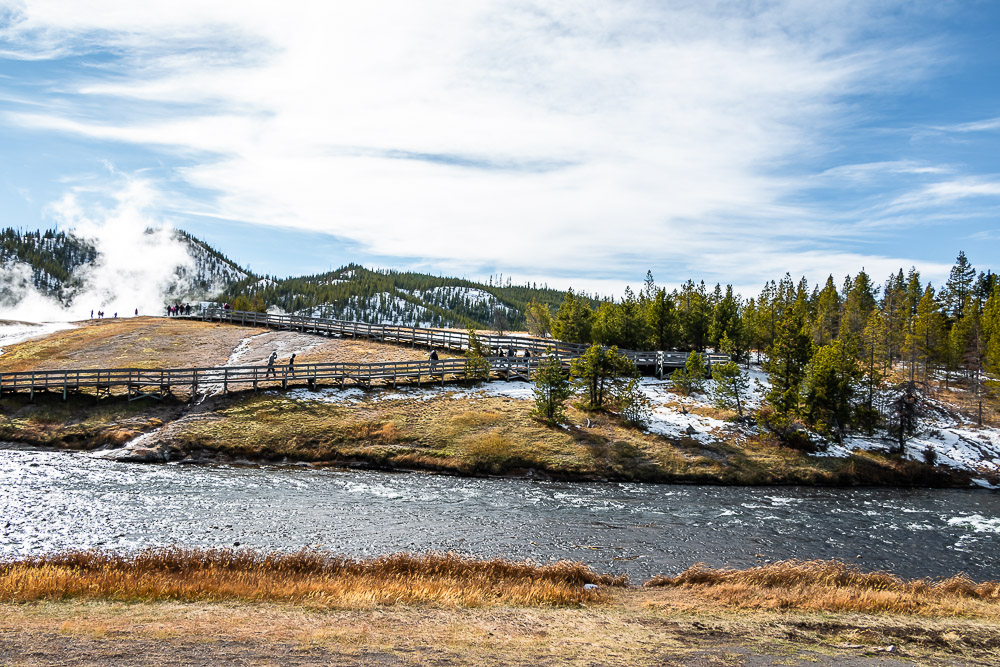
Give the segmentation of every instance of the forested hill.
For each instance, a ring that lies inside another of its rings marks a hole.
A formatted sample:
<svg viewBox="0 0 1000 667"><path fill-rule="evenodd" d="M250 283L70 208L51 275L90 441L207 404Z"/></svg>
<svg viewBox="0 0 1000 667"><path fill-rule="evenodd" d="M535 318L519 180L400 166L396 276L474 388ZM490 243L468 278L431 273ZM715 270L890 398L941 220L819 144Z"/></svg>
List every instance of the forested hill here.
<svg viewBox="0 0 1000 667"><path fill-rule="evenodd" d="M71 304L76 296L85 290L89 271L99 270L101 251L92 242L62 231L23 231L8 227L0 230L0 306L11 306L31 293L30 288L67 306ZM253 278L252 274L238 266L218 251L183 231L175 230L174 238L185 245L193 266L177 268L174 279L168 287L164 299L185 301L214 298L233 283Z"/></svg>
<svg viewBox="0 0 1000 667"><path fill-rule="evenodd" d="M80 288L80 281L73 276L77 268L95 261L97 257L97 250L88 243L69 235L51 230L44 232L21 232L12 228L5 228L0 233L0 304L15 302L29 285L42 293L55 298L63 303L67 303L76 289Z"/></svg>
<svg viewBox="0 0 1000 667"><path fill-rule="evenodd" d="M494 284L408 272L369 269L352 264L333 271L316 275L284 279L249 279L231 286L223 296L237 308L258 309L277 307L287 312L311 316L408 325L506 328L521 329L525 328L525 310L532 300L556 310L563 299L565 293L535 285Z"/></svg>

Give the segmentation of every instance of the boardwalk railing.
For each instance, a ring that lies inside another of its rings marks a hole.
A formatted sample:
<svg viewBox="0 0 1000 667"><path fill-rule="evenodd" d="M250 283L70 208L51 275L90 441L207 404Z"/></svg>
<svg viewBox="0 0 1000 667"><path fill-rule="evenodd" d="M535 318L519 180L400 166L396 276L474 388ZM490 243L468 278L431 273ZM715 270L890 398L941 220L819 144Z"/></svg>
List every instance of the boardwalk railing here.
<svg viewBox="0 0 1000 667"><path fill-rule="evenodd" d="M312 387L322 381L329 384L369 386L376 381L395 386L399 382L445 381L446 374L454 380L465 378L467 361L461 358L417 361L373 363L306 363L294 365L233 366L172 369L146 369L126 368L35 371L0 373L0 393L12 392L61 391L65 400L68 392L93 387L99 396L116 388L126 388L130 399L152 396L160 398L174 389L190 387L192 397L202 388L215 387L226 393L231 387L286 386L291 382L305 383ZM361 337L379 341L462 351L468 348L468 333L456 330L412 327L218 309L209 309L191 318L320 334ZM496 356L489 356L490 378L530 379L530 375L547 356L559 359L566 368L590 346L530 336L481 334L480 343ZM667 369L684 367L689 355L681 352L619 350L640 368L651 369L661 376ZM708 354L708 364L729 361L728 355Z"/></svg>
<svg viewBox="0 0 1000 667"><path fill-rule="evenodd" d="M357 337L374 340L461 351L468 349L468 333L459 330L367 323L343 320L239 311L212 308L188 317L206 320L311 333ZM477 334L479 341L486 349L498 354L511 350L524 350L532 355L551 354L559 358L575 358L584 353L590 345L564 342L552 339L520 335ZM618 350L638 367L653 368L659 373L668 368L683 368L689 356L688 352L671 352ZM707 354L709 364L729 360L729 355Z"/></svg>
<svg viewBox="0 0 1000 667"><path fill-rule="evenodd" d="M86 388L95 388L99 396L116 388L126 388L130 399L148 396L162 397L174 389L190 388L192 396L202 389L215 388L223 393L237 387L281 386L286 388L291 383L305 384L312 388L322 381L328 384L371 386L376 380L386 386L400 383L444 382L450 374L452 381L466 378L466 360L462 358L433 360L374 363L307 363L293 365L220 367L169 369L137 369L133 368L35 371L0 373L0 392L27 392L33 397L35 391L61 391L65 400L68 392ZM530 375L545 359L541 357L527 358L494 357L489 359L491 378L514 379L529 379ZM568 367L570 360L564 359L563 364Z"/></svg>

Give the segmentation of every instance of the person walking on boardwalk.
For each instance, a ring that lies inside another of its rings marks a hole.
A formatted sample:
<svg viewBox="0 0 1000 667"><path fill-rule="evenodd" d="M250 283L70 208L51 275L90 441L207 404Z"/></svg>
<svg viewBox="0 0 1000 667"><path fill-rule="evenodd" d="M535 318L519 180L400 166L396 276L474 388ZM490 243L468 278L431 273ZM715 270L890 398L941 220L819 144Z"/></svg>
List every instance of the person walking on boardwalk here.
<svg viewBox="0 0 1000 667"><path fill-rule="evenodd" d="M432 349L432 350L428 357L430 361L430 371L432 375L435 371L437 366L437 362L439 358L436 349Z"/></svg>
<svg viewBox="0 0 1000 667"><path fill-rule="evenodd" d="M294 377L294 363L296 355L294 352L290 357L288 363L288 372L290 376Z"/></svg>
<svg viewBox="0 0 1000 667"><path fill-rule="evenodd" d="M265 378L272 376L276 377L274 365L277 355L277 351L272 351L272 352L267 361L267 367L265 375Z"/></svg>

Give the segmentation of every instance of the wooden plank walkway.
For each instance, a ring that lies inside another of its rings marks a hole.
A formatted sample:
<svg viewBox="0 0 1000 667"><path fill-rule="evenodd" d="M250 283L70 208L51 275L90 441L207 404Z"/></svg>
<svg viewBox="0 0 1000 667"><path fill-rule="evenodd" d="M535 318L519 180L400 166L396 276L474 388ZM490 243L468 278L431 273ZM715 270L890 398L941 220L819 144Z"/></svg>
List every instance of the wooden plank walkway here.
<svg viewBox="0 0 1000 667"><path fill-rule="evenodd" d="M64 401L71 390L94 389L98 397L110 394L113 389L125 389L130 400L146 397L162 398L176 389L190 389L192 399L201 389L213 388L224 393L233 388L287 387L293 383L315 388L319 384L338 386L393 386L416 383L466 380L466 359L460 359L373 363L309 363L276 365L270 370L267 365L169 369L112 368L107 369L53 370L0 373L0 393L28 392L32 399L36 391L61 391ZM212 309L186 318L323 335L361 337L377 341L459 351L468 349L468 333L456 330L374 324L339 320ZM479 339L491 353L489 379L530 379L530 375L546 358L555 357L567 368L588 346L528 336L482 334ZM684 367L689 353L675 352L648 352L620 350L638 366L662 375L667 369ZM729 360L728 355L707 355L710 364Z"/></svg>
<svg viewBox="0 0 1000 667"><path fill-rule="evenodd" d="M305 363L292 366L281 364L269 369L266 365L252 366L168 369L136 369L132 368L36 371L0 373L0 392L28 392L33 399L35 391L61 391L65 400L69 392L87 388L97 389L97 395L108 394L115 388L127 390L130 399L152 396L160 399L175 389L190 389L192 397L200 390L213 387L225 392L235 388L287 387L293 383L314 388L321 384L344 387L348 385L369 387L379 382L382 386L396 386L400 383L417 384L451 381L466 380L466 360L462 358L363 364L359 363ZM491 379L530 379L530 374L546 359L542 357L530 358L489 357ZM563 363L567 368L571 359L563 359Z"/></svg>
<svg viewBox="0 0 1000 667"><path fill-rule="evenodd" d="M346 336L425 347L462 351L468 349L468 334L460 330L366 323L333 319L227 310L212 308L198 314L180 317L318 334ZM559 358L575 358L585 352L589 345L564 342L552 339L521 335L477 334L481 344L492 353L499 356L509 350L527 351L533 356L551 354ZM638 368L651 368L659 370L683 368L689 356L688 352L633 351L621 349L620 353L632 360ZM730 360L728 354L706 354L709 365Z"/></svg>

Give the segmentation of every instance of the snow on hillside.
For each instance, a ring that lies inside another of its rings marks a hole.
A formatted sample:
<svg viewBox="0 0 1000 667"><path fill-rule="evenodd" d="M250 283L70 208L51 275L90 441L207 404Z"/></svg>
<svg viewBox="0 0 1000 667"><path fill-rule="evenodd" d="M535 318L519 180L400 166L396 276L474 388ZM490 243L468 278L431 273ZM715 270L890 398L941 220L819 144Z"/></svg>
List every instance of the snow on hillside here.
<svg viewBox="0 0 1000 667"><path fill-rule="evenodd" d="M356 321L369 323L427 327L440 327L446 324L440 316L399 296L384 291L370 297L352 296L345 305L324 304L313 308L296 311L295 315Z"/></svg>

